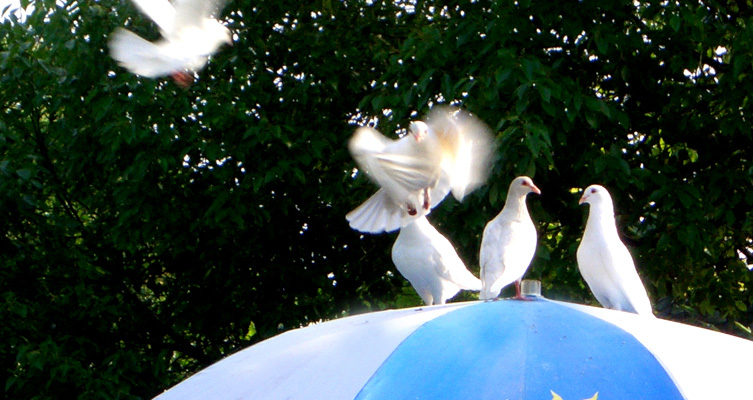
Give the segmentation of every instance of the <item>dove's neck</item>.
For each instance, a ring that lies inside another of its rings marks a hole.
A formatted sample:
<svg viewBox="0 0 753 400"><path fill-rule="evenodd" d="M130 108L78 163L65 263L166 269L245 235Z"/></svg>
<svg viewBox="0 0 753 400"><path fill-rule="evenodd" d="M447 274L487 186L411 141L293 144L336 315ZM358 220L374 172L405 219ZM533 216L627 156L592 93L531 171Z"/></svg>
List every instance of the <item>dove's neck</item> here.
<svg viewBox="0 0 753 400"><path fill-rule="evenodd" d="M530 216L526 204L526 194L522 195L516 195L512 194L507 197L505 205L499 216L507 220L516 220L521 221L530 220Z"/></svg>
<svg viewBox="0 0 753 400"><path fill-rule="evenodd" d="M606 238L609 237L618 237L618 234L613 209L611 205L601 204L596 206L590 205L589 215L584 233L584 237L589 236L593 234L597 234Z"/></svg>

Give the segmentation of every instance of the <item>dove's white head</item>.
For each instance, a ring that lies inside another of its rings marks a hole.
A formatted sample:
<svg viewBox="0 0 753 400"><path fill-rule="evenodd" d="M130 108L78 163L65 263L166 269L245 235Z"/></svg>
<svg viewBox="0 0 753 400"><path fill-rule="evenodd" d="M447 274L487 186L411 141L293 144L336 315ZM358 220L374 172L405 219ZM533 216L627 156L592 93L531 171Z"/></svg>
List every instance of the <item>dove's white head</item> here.
<svg viewBox="0 0 753 400"><path fill-rule="evenodd" d="M425 122L421 121L413 121L409 126L408 131L415 139L418 143L429 135L429 127Z"/></svg>
<svg viewBox="0 0 753 400"><path fill-rule="evenodd" d="M532 193L541 194L540 189L535 185L530 177L525 176L521 176L516 178L511 182L510 187L508 192L508 196L515 195L521 197L525 197L528 193Z"/></svg>
<svg viewBox="0 0 753 400"><path fill-rule="evenodd" d="M587 203L594 207L605 210L613 211L613 203L610 194L605 187L598 185L591 185L585 189L579 201L580 205Z"/></svg>
<svg viewBox="0 0 753 400"><path fill-rule="evenodd" d="M207 32L207 36L214 39L219 43L224 43L228 45L232 45L233 41L231 31L224 25L218 21L213 19L207 19L207 23L205 24L205 28Z"/></svg>

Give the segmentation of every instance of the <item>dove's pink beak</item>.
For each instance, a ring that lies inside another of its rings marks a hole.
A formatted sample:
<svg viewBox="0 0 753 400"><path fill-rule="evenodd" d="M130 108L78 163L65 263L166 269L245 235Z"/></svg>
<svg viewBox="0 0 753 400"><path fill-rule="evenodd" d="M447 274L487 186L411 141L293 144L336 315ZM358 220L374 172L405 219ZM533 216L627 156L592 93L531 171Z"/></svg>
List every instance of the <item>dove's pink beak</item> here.
<svg viewBox="0 0 753 400"><path fill-rule="evenodd" d="M584 196L583 194L579 200L578 204L581 205L587 202L587 197L588 197L585 193Z"/></svg>
<svg viewBox="0 0 753 400"><path fill-rule="evenodd" d="M536 194L541 195L541 191L537 186L533 185L531 185L531 191Z"/></svg>

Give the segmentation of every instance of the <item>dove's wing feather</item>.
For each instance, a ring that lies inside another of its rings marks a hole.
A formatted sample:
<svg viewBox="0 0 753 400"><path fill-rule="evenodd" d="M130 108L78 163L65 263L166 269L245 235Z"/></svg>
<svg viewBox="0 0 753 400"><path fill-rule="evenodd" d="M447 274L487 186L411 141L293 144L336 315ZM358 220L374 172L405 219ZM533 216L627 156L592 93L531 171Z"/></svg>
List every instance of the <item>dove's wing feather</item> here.
<svg viewBox="0 0 753 400"><path fill-rule="evenodd" d="M410 156L396 154L377 154L374 159L380 167L372 169L372 174L376 175L376 180L382 183L393 183L397 185L402 189L408 191L416 191L428 187L437 181L438 177L431 174L433 167L430 162Z"/></svg>
<svg viewBox="0 0 753 400"><path fill-rule="evenodd" d="M218 16L227 1L221 0L175 0L174 2L176 11L175 20L176 29L195 27L202 28L206 20Z"/></svg>
<svg viewBox="0 0 753 400"><path fill-rule="evenodd" d="M217 18L222 10L228 2L227 0L173 0L177 14L177 19L180 20L186 19L188 23L193 23L189 20L199 20L205 18Z"/></svg>
<svg viewBox="0 0 753 400"><path fill-rule="evenodd" d="M176 14L176 10L168 0L132 0L135 5L148 17L154 21L159 27L163 34L171 32L175 29Z"/></svg>
<svg viewBox="0 0 753 400"><path fill-rule="evenodd" d="M454 197L460 201L469 193L484 183L490 172L494 150L494 143L491 131L483 122L464 111L460 110L452 112L445 107L435 107L427 117L427 123L437 135L442 148L442 171L447 175L450 187Z"/></svg>
<svg viewBox="0 0 753 400"><path fill-rule="evenodd" d="M348 144L351 153L359 167L376 183L387 191L394 200L400 202L404 201L416 191L432 186L439 178L438 170L433 160L423 157L420 149L416 148L415 142L410 136L397 140L391 140L385 137L373 128L363 127L358 129Z"/></svg>
<svg viewBox="0 0 753 400"><path fill-rule="evenodd" d="M442 173L439 179L433 187L429 189L431 204L430 206L432 209L444 200L443 199L451 192L450 177L446 173Z"/></svg>
<svg viewBox="0 0 753 400"><path fill-rule="evenodd" d="M364 156L376 152L382 152L394 141L387 138L376 130L370 127L359 127L348 142L348 149L354 157Z"/></svg>
<svg viewBox="0 0 753 400"><path fill-rule="evenodd" d="M210 16L219 13L218 2L209 0L182 0L176 3L174 30L165 33L168 40L183 43L186 51L195 54L209 56L215 53L222 44L232 41L230 31L219 21Z"/></svg>
<svg viewBox="0 0 753 400"><path fill-rule="evenodd" d="M652 308L644 287L637 273L629 251L619 239L609 240L603 240L603 238L594 238L591 244L587 243L582 256L578 256L578 262L584 264L584 277L598 301L606 308L616 309L646 315L653 315Z"/></svg>
<svg viewBox="0 0 753 400"><path fill-rule="evenodd" d="M514 264L518 249L514 249L515 245L515 236L510 221L495 218L488 223L483 233L480 251L480 261L482 286L481 299L488 299L496 297L504 286L506 286L517 279L508 269L508 265Z"/></svg>
<svg viewBox="0 0 753 400"><path fill-rule="evenodd" d="M457 285L460 289L469 290L481 290L481 281L470 272L458 255L450 241L429 224L427 224L430 231L428 234L431 247L436 250L432 258L434 261L435 273L442 278Z"/></svg>
<svg viewBox="0 0 753 400"><path fill-rule="evenodd" d="M469 272L449 241L430 224L423 216L402 228L392 249L392 258L398 270L411 284L426 304L444 304L446 300L456 295L459 290L480 290L481 282Z"/></svg>
<svg viewBox="0 0 753 400"><path fill-rule="evenodd" d="M372 233L390 232L396 230L405 225L412 219L408 214L403 211L395 201L391 199L384 189L379 189L378 191L358 207L347 214L346 218L352 228L361 232Z"/></svg>
<svg viewBox="0 0 753 400"><path fill-rule="evenodd" d="M392 249L392 260L400 274L411 283L411 285L423 300L426 305L440 304L442 296L442 285L438 277L432 274L431 270L435 268L427 262L432 256L433 252L431 248L425 246L419 247L414 246L411 241L405 240L405 234L401 231L402 239L400 234Z"/></svg>
<svg viewBox="0 0 753 400"><path fill-rule="evenodd" d="M177 53L170 49L171 44L166 41L150 42L125 29L117 28L113 33L110 40L110 48L111 56L123 66L135 74L151 78L167 75L177 70L181 70L187 65L202 66L206 59L201 57L190 59L172 56Z"/></svg>
<svg viewBox="0 0 753 400"><path fill-rule="evenodd" d="M214 2L210 0L174 0L176 12L176 28L180 29L181 28L193 26L201 26L203 20L210 17L212 7Z"/></svg>
<svg viewBox="0 0 753 400"><path fill-rule="evenodd" d="M605 308L615 309L620 300L616 299L619 295L615 289L617 285L616 281L617 277L612 272L612 270L606 267L612 260L608 253L604 251L604 246L599 244L594 240L588 237L584 236L576 253L579 269L584 279L588 285L597 301Z"/></svg>
<svg viewBox="0 0 753 400"><path fill-rule="evenodd" d="M626 299L626 303L625 307L629 307L634 312L641 315L654 316L652 306L645 288L637 272L631 256L628 250L622 245L624 255L618 256L626 265L617 268L621 288L620 289L625 295Z"/></svg>

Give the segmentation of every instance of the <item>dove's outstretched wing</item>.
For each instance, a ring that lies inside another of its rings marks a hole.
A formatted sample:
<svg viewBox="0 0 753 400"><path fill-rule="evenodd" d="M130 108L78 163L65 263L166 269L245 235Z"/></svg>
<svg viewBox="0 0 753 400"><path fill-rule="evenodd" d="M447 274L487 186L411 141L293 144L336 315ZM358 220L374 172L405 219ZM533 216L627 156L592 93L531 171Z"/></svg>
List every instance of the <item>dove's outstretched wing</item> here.
<svg viewBox="0 0 753 400"><path fill-rule="evenodd" d="M138 7L140 11L156 23L164 36L166 32L171 32L175 30L176 12L176 8L167 0L132 0L134 4Z"/></svg>
<svg viewBox="0 0 753 400"><path fill-rule="evenodd" d="M493 161L494 149L494 138L488 126L465 111L444 107L434 107L427 117L427 123L436 134L441 145L442 153L442 169L446 177L450 190L458 201L462 201L465 196L483 184L489 175Z"/></svg>
<svg viewBox="0 0 753 400"><path fill-rule="evenodd" d="M152 78L167 75L178 70L182 70L187 63L191 65L190 60L174 56L172 52L166 51L165 47L167 43L163 41L152 43L125 29L117 28L112 35L110 39L110 50L112 58L119 62L120 64L133 73L142 76Z"/></svg>
<svg viewBox="0 0 753 400"><path fill-rule="evenodd" d="M390 140L374 129L367 127L362 127L357 130L349 143L349 150L359 166L373 181L381 187L396 200L409 198L413 192L435 185L440 176L440 154L434 143L419 143L409 134L398 140Z"/></svg>

